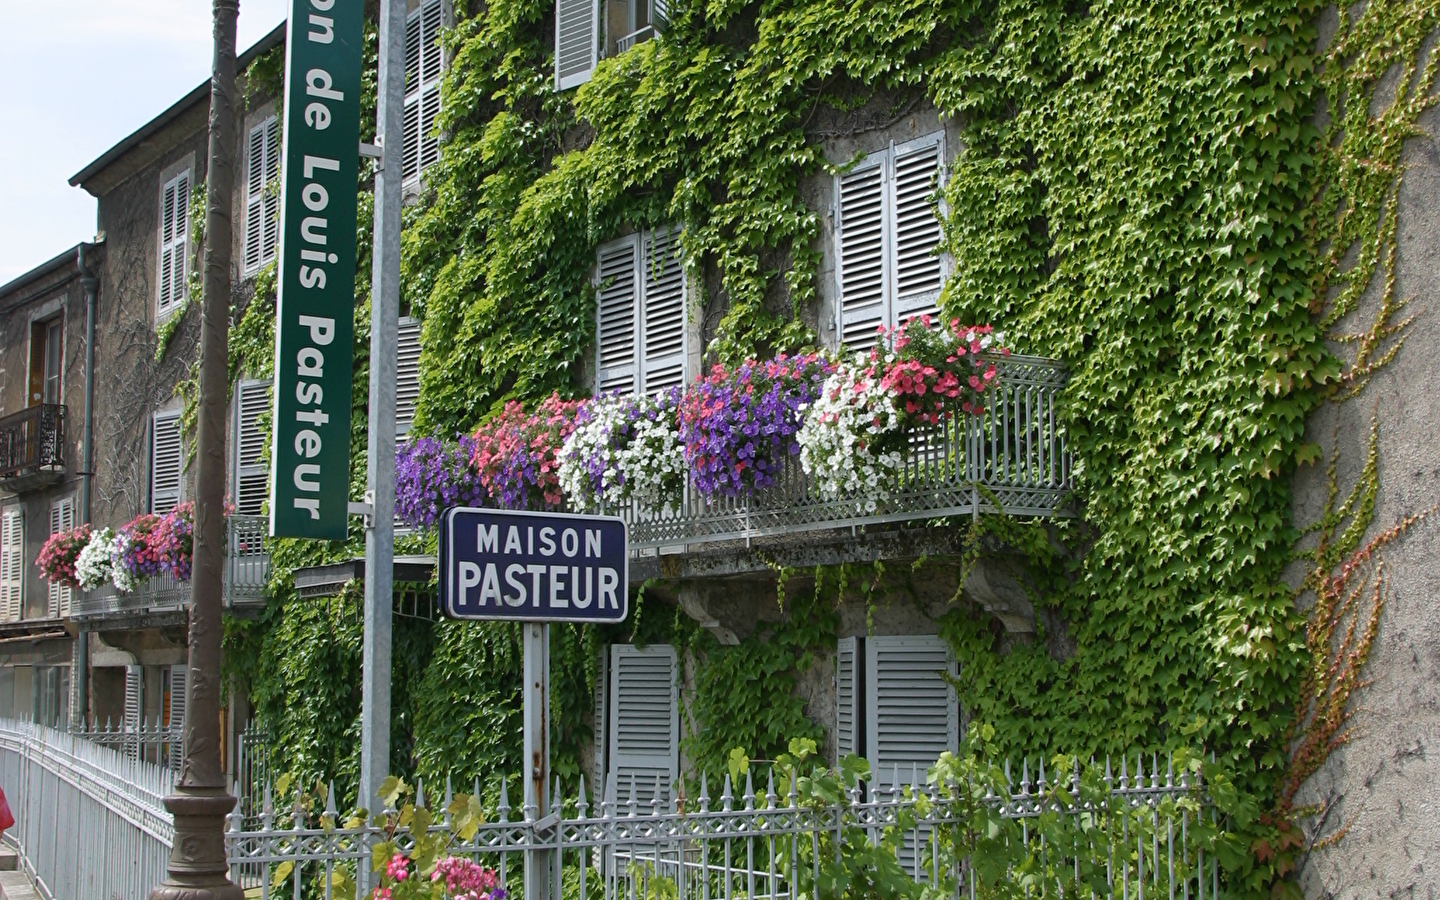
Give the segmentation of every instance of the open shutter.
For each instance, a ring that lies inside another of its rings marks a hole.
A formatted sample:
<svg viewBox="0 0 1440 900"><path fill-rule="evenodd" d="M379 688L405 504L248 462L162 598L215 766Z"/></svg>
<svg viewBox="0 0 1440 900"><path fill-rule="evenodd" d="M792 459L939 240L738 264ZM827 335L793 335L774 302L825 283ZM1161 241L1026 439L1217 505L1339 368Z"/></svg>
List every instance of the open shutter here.
<svg viewBox="0 0 1440 900"><path fill-rule="evenodd" d="M601 651L597 657L594 710L593 763L591 772L593 801L597 809L604 797L606 768L606 735L608 724L609 666L609 653L608 648Z"/></svg>
<svg viewBox="0 0 1440 900"><path fill-rule="evenodd" d="M670 13L669 15L670 0L650 0L649 21L654 30L658 33L663 33L669 28Z"/></svg>
<svg viewBox="0 0 1440 900"><path fill-rule="evenodd" d="M853 349L867 349L874 344L878 327L886 322L886 295L887 291L885 215L885 156L881 154L872 157L836 179L837 241L836 268L838 328L840 345Z"/></svg>
<svg viewBox="0 0 1440 900"><path fill-rule="evenodd" d="M253 273L275 258L278 234L278 192L265 190L271 181L278 176L279 150L279 121L273 116L250 129L247 142L247 160L245 245L244 270L247 275Z"/></svg>
<svg viewBox="0 0 1440 900"><path fill-rule="evenodd" d="M155 414L153 421L150 506L152 514L163 515L175 507L180 499L182 447L179 417L175 414Z"/></svg>
<svg viewBox="0 0 1440 900"><path fill-rule="evenodd" d="M266 124L265 149L265 186L275 183L275 190L265 190L263 199L264 209L262 224L262 246L261 265L267 264L276 258L279 241L279 212L280 198L278 186L278 180L280 176L280 125L278 117L271 117Z"/></svg>
<svg viewBox="0 0 1440 900"><path fill-rule="evenodd" d="M169 666L169 705L166 711L168 729L172 732L181 732L184 726L187 704L187 666L182 664ZM178 771L183 757L183 741L175 741L169 745L170 764L171 768Z"/></svg>
<svg viewBox="0 0 1440 900"><path fill-rule="evenodd" d="M642 309L642 335L643 359L641 369L641 390L648 395L684 384L686 337L685 277L678 244L678 228L644 232L640 262L643 276Z"/></svg>
<svg viewBox="0 0 1440 900"><path fill-rule="evenodd" d="M132 734L140 730L143 707L143 667L136 665L126 666L122 731ZM138 741L125 743L125 752L132 760L138 756Z"/></svg>
<svg viewBox="0 0 1440 900"><path fill-rule="evenodd" d="M439 41L443 18L441 0L422 0L421 5L408 16L406 32L406 76L403 124L402 171L404 181L416 181L423 169L438 159L438 139L434 133L434 123L440 108L440 85L443 68L443 53Z"/></svg>
<svg viewBox="0 0 1440 900"><path fill-rule="evenodd" d="M396 415L397 437L404 437L410 430L414 416L420 388L420 338L421 326L418 319L407 317L399 321L397 345L397 362Z"/></svg>
<svg viewBox="0 0 1440 900"><path fill-rule="evenodd" d="M4 621L20 621L23 610L23 512L19 506L12 506L5 509L0 520L0 618Z"/></svg>
<svg viewBox="0 0 1440 900"><path fill-rule="evenodd" d="M241 381L236 390L236 413L234 437L235 457L234 477L232 483L233 499L238 515L261 516L268 494L269 469L264 459L266 436L261 427L261 417L272 409L269 393L271 383L263 380Z"/></svg>
<svg viewBox="0 0 1440 900"><path fill-rule="evenodd" d="M47 615L51 618L60 618L69 616L72 589L57 582L48 582ZM54 535L74 528L74 503L72 498L64 497L52 503L50 515L50 534Z"/></svg>
<svg viewBox="0 0 1440 900"><path fill-rule="evenodd" d="M188 231L189 176L188 170L166 184L162 190L158 314L162 316L174 309L186 296L186 247Z"/></svg>
<svg viewBox="0 0 1440 900"><path fill-rule="evenodd" d="M863 721L861 711L862 681L860 649L860 639L855 636L838 639L836 655L836 695L837 715L835 735L836 762L850 754L859 754L864 750L861 740L861 725Z"/></svg>
<svg viewBox="0 0 1440 900"><path fill-rule="evenodd" d="M935 635L894 636L868 638L865 643L866 705L866 754L877 784L891 786L897 765L901 782L908 784L916 766L922 778L944 750L959 750L959 704L953 689L944 673L956 674L946 641Z"/></svg>
<svg viewBox="0 0 1440 900"><path fill-rule="evenodd" d="M915 315L936 314L943 273L938 253L941 237L941 224L933 198L938 186L943 154L943 134L936 134L896 146L893 152L894 177L891 181L893 210L893 262L894 300L893 323L898 325Z"/></svg>
<svg viewBox="0 0 1440 900"><path fill-rule="evenodd" d="M638 235L629 236L604 245L599 250L597 268L597 393L607 393L612 391L633 392L637 387L637 257Z"/></svg>
<svg viewBox="0 0 1440 900"><path fill-rule="evenodd" d="M556 0L555 89L561 91L569 89L588 81L598 61L600 17L600 3L596 0Z"/></svg>
<svg viewBox="0 0 1440 900"><path fill-rule="evenodd" d="M611 708L609 712L608 759L609 771L616 776L616 799L625 803L633 796L641 805L653 802L658 775L663 801L669 802L678 773L679 751L679 717L676 678L676 652L672 645L653 645L642 648L631 645L611 646Z"/></svg>

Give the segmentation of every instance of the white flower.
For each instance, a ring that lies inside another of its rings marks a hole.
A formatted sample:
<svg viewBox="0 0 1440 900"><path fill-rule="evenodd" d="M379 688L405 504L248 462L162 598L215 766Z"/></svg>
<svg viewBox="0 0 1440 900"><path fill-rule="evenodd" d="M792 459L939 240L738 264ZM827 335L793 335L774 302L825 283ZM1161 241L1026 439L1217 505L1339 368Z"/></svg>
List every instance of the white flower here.
<svg viewBox="0 0 1440 900"><path fill-rule="evenodd" d="M76 576L79 586L84 590L94 590L111 578L111 555L116 533L108 527L93 533L88 543L76 557Z"/></svg>
<svg viewBox="0 0 1440 900"><path fill-rule="evenodd" d="M562 489L580 507L616 506L628 502L653 511L670 508L681 496L686 466L676 420L676 397L670 394L644 398L609 396L596 397L588 406L589 418L572 432L559 454L558 475Z"/></svg>
<svg viewBox="0 0 1440 900"><path fill-rule="evenodd" d="M123 564L123 555L129 548L131 544L131 538L122 532L115 535L111 543L110 560L112 582L118 591L124 594L132 593L138 586L139 582L126 568Z"/></svg>
<svg viewBox="0 0 1440 900"><path fill-rule="evenodd" d="M797 435L802 466L825 499L834 500L846 496L855 496L859 508L874 514L879 501L889 497L904 461L903 453L896 450L881 450L886 438L899 432L903 421L895 409L892 395L867 373L871 370L861 357L851 365L841 364L827 380L818 399L805 410L804 424Z"/></svg>

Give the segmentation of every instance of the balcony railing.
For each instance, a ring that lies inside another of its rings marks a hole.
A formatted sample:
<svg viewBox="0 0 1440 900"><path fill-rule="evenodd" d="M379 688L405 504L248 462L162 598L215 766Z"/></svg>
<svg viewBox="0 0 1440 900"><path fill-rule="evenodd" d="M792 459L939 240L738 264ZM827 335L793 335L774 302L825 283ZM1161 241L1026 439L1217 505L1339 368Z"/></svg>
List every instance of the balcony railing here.
<svg viewBox="0 0 1440 900"><path fill-rule="evenodd" d="M226 557L223 573L223 598L226 606L232 608L263 604L270 573L270 560L264 546L267 523L265 517L233 515L227 517ZM189 603L190 585L167 575L150 578L128 594L120 592L110 583L94 591L77 593L72 602L71 614L73 619L92 619L143 615L183 610Z"/></svg>
<svg viewBox="0 0 1440 900"><path fill-rule="evenodd" d="M986 410L979 416L956 412L943 423L922 428L912 435L909 454L897 485L878 498L860 494L827 498L803 471L797 457L790 457L773 487L734 498L707 498L689 487L677 506L662 511L632 503L609 511L627 520L632 550L681 551L685 546L859 526L995 512L1018 516L1062 514L1071 486L1072 461L1056 412L1057 398L1067 378L1062 366L1051 360L1013 355L997 361L998 381L987 393Z"/></svg>
<svg viewBox="0 0 1440 900"><path fill-rule="evenodd" d="M49 471L63 470L64 426L67 407L57 404L40 404L0 419L0 478L8 478Z"/></svg>

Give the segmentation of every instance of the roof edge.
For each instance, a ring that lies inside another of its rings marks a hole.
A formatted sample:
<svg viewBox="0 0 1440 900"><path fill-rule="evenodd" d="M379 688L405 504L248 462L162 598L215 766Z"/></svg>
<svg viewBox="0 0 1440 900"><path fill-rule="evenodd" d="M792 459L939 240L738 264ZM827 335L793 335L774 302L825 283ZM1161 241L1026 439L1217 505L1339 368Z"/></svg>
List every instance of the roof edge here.
<svg viewBox="0 0 1440 900"><path fill-rule="evenodd" d="M81 242L0 286L0 298L14 293L69 265L77 265L77 252L81 246L93 246L87 242Z"/></svg>
<svg viewBox="0 0 1440 900"><path fill-rule="evenodd" d="M69 179L68 184L84 188L84 183L103 171L147 138L159 131L197 104L206 100L209 95L211 83L206 80L164 111L113 146ZM283 42L288 22L283 21L237 57L237 71L247 66L257 57Z"/></svg>

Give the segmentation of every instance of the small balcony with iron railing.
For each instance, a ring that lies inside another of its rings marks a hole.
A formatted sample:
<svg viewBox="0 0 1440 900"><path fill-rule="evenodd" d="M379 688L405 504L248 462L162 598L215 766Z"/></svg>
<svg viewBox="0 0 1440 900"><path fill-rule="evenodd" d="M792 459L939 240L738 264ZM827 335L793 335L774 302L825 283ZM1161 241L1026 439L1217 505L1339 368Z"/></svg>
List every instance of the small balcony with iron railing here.
<svg viewBox="0 0 1440 900"><path fill-rule="evenodd" d="M66 406L59 404L38 404L0 419L0 487L13 492L32 490L63 480L65 472L64 458Z"/></svg>
<svg viewBox="0 0 1440 900"><path fill-rule="evenodd" d="M151 624L172 619L178 622L184 620L190 599L190 585L169 575L148 578L133 591L125 593L108 583L93 591L78 591L71 605L71 618L80 621L113 620L143 620L141 624ZM223 602L227 609L241 611L263 607L270 575L270 559L263 543L269 524L264 516L229 515L226 522L226 543L223 576Z"/></svg>

